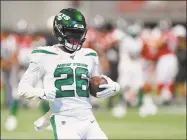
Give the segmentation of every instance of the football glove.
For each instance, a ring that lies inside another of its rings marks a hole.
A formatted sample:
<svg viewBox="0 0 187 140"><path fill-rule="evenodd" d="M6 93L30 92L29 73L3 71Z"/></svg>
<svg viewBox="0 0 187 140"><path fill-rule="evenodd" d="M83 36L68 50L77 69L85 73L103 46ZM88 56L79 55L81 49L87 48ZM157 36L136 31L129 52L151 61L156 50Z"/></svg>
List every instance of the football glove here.
<svg viewBox="0 0 187 140"><path fill-rule="evenodd" d="M56 90L58 89L54 88L51 90L46 90L39 88L30 88L30 90L26 91L25 90L19 91L19 95L24 97L27 98L32 98L36 99L37 98L45 100L52 101L54 100L56 95Z"/></svg>
<svg viewBox="0 0 187 140"><path fill-rule="evenodd" d="M118 83L113 81L108 77L104 75L100 76L104 78L105 78L107 82L107 84L103 84L98 87L101 88L106 88L104 90L96 93L97 97L100 98L107 98L115 95L120 89L120 87Z"/></svg>

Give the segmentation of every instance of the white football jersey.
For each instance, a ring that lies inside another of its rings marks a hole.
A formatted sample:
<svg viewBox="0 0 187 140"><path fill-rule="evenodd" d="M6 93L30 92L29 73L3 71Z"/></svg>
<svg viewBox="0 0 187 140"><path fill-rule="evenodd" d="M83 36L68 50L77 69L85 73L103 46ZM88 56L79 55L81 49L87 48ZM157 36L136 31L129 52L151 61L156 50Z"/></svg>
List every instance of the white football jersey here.
<svg viewBox="0 0 187 140"><path fill-rule="evenodd" d="M98 75L98 69L97 71L98 63L98 58L97 53L93 50L88 48L84 48L72 54L64 52L60 49L58 45L53 45L55 46L38 47L32 51L31 58L31 63L36 63L39 67L39 72L33 79L34 83L38 82L38 80L42 80L43 86L45 90L50 91L56 87L56 99L50 103L50 108L53 113L57 113L63 114L66 112L76 110L83 110L91 108L89 88L89 79L94 76ZM24 76L27 77L29 76Z"/></svg>
<svg viewBox="0 0 187 140"><path fill-rule="evenodd" d="M126 36L121 44L120 49L120 59L118 67L118 74L119 72L118 80L119 84L123 87L128 86L131 88L136 89L138 89L143 86L144 83L143 74L141 63L140 54L143 47L142 40L141 42L140 38L133 38L130 36ZM132 59L132 57L130 56L132 56L137 59Z"/></svg>

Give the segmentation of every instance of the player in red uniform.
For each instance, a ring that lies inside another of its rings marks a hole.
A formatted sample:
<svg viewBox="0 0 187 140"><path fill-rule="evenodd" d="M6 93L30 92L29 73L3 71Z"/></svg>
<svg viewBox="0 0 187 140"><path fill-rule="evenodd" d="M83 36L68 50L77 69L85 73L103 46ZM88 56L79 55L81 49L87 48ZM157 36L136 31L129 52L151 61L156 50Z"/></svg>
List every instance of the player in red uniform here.
<svg viewBox="0 0 187 140"><path fill-rule="evenodd" d="M154 59L157 61L156 70L156 78L157 90L157 94L160 95L162 104L163 103L167 103L167 102L171 101L172 98L174 94L175 84L175 79L178 72L178 63L177 58L175 54L175 51L177 43L176 37L174 35L171 31L163 31L157 43L156 42L157 52Z"/></svg>

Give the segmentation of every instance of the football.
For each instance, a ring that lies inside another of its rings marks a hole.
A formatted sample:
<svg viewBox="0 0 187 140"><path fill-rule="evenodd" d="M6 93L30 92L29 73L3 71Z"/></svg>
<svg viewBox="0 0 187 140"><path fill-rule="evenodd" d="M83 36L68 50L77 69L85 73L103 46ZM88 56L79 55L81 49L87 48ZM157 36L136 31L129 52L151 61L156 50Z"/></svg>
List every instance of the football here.
<svg viewBox="0 0 187 140"><path fill-rule="evenodd" d="M90 89L90 94L95 97L96 97L96 93L100 91L104 90L104 88L100 89L102 88L99 88L99 85L103 84L107 84L106 78L105 80L103 77L95 76L91 78L89 83Z"/></svg>

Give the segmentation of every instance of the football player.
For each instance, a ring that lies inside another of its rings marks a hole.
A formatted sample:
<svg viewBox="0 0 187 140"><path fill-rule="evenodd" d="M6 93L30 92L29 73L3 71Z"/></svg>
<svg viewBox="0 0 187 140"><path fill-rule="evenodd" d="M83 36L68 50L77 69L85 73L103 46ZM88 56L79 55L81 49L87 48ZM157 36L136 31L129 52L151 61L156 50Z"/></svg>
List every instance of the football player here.
<svg viewBox="0 0 187 140"><path fill-rule="evenodd" d="M156 66L156 78L157 90L157 94L161 96L160 97L161 103L166 104L171 103L172 100L174 96L175 83L175 79L177 75L178 71L178 62L177 57L175 53L176 48L177 44L177 39L175 35L173 34L171 30L164 30L163 32L162 30L160 37L156 43L157 52L154 58L157 63Z"/></svg>
<svg viewBox="0 0 187 140"><path fill-rule="evenodd" d="M143 71L145 71L143 67L144 66L142 61L144 61L142 57L142 53L144 52L144 43L140 35L141 35L141 27L134 24L135 25L130 25L127 30L129 34L126 35L121 44L120 49L120 53L119 72L119 76L118 80L121 87L123 93L123 97L125 100L125 102L133 106L141 105L139 111L139 115L142 117L153 115L155 115L157 111L157 109L152 99L150 89L148 89L147 82L145 76L148 74ZM122 101L121 103L114 108L113 109L113 115L117 117L123 117L125 114L127 110Z"/></svg>
<svg viewBox="0 0 187 140"><path fill-rule="evenodd" d="M11 108L11 112L6 121L5 127L7 130L11 130L15 128L17 123L15 116L14 118L15 111L15 107L17 103L14 99L15 95L17 90L16 89L18 85L18 78L17 74L18 70L18 62L17 58L18 54L18 48L16 43L17 41L17 36L14 34L9 34L6 39L2 40L1 45L1 57L3 77L5 81L5 92L7 99L7 107L9 107Z"/></svg>
<svg viewBox="0 0 187 140"><path fill-rule="evenodd" d="M178 89L180 94L181 93L184 96L186 96L186 29L183 25L177 24L179 25L175 25L172 29L172 31L177 38L177 42L176 55L177 57L179 70L177 75L176 78L176 89Z"/></svg>
<svg viewBox="0 0 187 140"><path fill-rule="evenodd" d="M89 89L89 81L91 77L100 75L97 70L98 66L98 58L97 54L94 50L87 48L81 48L86 38L85 38L87 30L86 21L84 17L80 11L71 8L67 8L60 11L55 17L53 27L53 32L59 43L59 44L53 46L39 47L33 50L30 64L27 70L21 80L19 84L18 91L21 96L28 98L37 97L46 100L50 101L50 111L43 117L44 119L40 126L36 125L39 123L35 123L36 127L41 128L43 123L43 126L47 126L49 119L53 127L53 130L55 139L107 139L106 135L101 129L98 124L91 110L92 107L90 103L89 96L90 98ZM120 90L119 84L113 81L109 78L103 75L103 77L107 80L107 84L103 84L98 87L105 89L96 93L98 98L106 98L114 95ZM35 84L42 79L43 84L44 88L34 88Z"/></svg>

